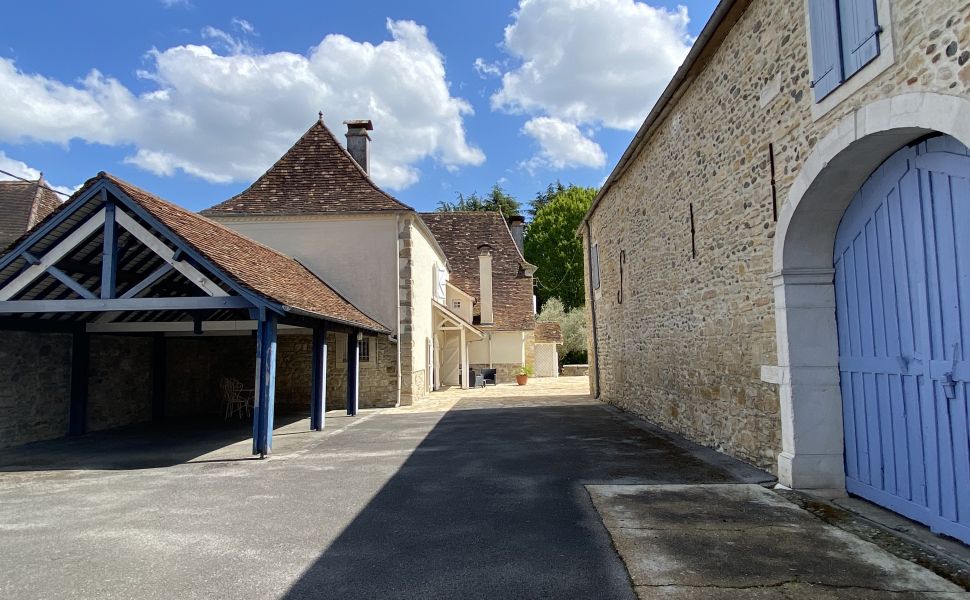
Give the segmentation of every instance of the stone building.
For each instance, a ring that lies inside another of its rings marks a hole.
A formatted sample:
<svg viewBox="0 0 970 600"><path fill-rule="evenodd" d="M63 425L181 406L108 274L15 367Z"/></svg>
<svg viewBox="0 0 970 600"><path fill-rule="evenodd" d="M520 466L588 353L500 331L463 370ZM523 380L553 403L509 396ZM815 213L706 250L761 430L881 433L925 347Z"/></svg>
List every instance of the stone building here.
<svg viewBox="0 0 970 600"><path fill-rule="evenodd" d="M434 291L448 279L447 257L418 213L379 188L368 176L371 121L348 121L347 148L340 144L321 118L263 175L242 193L201 212L206 216L297 259L343 294L349 301L393 332L390 336L365 337L361 346L361 407L390 407L409 404L426 396L433 388L435 363L434 340L442 337L441 326L453 327L454 335L447 335L437 355L454 356L453 369L459 370L462 338L468 343L483 336L471 323L457 318ZM346 367L344 336L331 333L329 359L331 372L340 375ZM330 377L330 397L341 397L346 378Z"/></svg>
<svg viewBox="0 0 970 600"><path fill-rule="evenodd" d="M521 220L514 221L511 231L502 214L497 212L442 212L436 213L422 213L422 217L447 255L450 272L449 285L456 288L448 305L454 312L463 313L484 335L483 339L468 343L469 366L477 370L495 368L497 383L514 381L516 374L523 366L534 362L534 330L536 326L533 293L534 266L525 261L521 247Z"/></svg>
<svg viewBox="0 0 970 600"><path fill-rule="evenodd" d="M42 175L35 181L0 181L0 249L4 248L14 241L56 209L62 203L56 193L46 184Z"/></svg>
<svg viewBox="0 0 970 600"><path fill-rule="evenodd" d="M847 0L723 0L604 185L579 230L585 242L592 391L598 397L685 436L775 472L784 486L859 494L965 541L970 538L970 481L966 393L970 264L970 157L970 4L964 0L851 2Z"/></svg>

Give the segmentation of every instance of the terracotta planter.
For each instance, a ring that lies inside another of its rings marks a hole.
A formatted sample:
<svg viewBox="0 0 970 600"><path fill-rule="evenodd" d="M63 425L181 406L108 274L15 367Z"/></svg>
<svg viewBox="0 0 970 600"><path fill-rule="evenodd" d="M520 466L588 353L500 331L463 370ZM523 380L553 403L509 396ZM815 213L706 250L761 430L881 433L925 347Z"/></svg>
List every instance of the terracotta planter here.
<svg viewBox="0 0 970 600"><path fill-rule="evenodd" d="M521 386L526 385L526 384L528 380L528 375L523 375L519 374L521 375L516 375L516 380L517 384Z"/></svg>

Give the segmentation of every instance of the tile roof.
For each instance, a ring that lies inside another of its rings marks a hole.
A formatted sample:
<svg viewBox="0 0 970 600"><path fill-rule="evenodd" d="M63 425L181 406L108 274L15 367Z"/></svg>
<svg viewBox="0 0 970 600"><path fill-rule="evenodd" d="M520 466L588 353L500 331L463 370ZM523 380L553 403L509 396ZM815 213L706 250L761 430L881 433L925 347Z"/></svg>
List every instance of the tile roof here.
<svg viewBox="0 0 970 600"><path fill-rule="evenodd" d="M41 177L36 181L0 181L0 248L5 247L56 209L62 203L57 194L48 188Z"/></svg>
<svg viewBox="0 0 970 600"><path fill-rule="evenodd" d="M562 331L560 323L556 322L537 322L535 328L535 343L555 343L559 344L563 343Z"/></svg>
<svg viewBox="0 0 970 600"><path fill-rule="evenodd" d="M526 273L534 268L526 262L515 243L503 216L497 212L437 212L420 214L448 258L451 282L458 287L478 300L480 294L479 271L479 246L487 243L493 250L493 310L494 326L480 326L484 330L533 330L535 323L533 308L533 277ZM476 315L480 308L480 302L476 302Z"/></svg>
<svg viewBox="0 0 970 600"><path fill-rule="evenodd" d="M294 215L327 214L344 212L410 211L414 210L378 188L339 142L321 119L315 123L272 167L243 192L221 203L202 211L204 215L213 217L239 215Z"/></svg>
<svg viewBox="0 0 970 600"><path fill-rule="evenodd" d="M244 236L227 227L158 197L104 172L84 184L72 198L76 198L91 186L102 180L106 180L116 185L128 196L206 258L225 272L232 280L260 296L288 307L312 313L328 319L374 331L389 332L386 327L366 315L296 260Z"/></svg>

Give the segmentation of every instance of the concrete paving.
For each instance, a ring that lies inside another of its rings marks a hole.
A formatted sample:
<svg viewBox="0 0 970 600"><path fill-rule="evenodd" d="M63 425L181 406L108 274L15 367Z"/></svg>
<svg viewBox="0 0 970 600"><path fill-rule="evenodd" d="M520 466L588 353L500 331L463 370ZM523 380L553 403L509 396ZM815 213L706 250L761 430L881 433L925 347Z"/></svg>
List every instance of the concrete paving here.
<svg viewBox="0 0 970 600"><path fill-rule="evenodd" d="M325 433L308 433L306 420L283 421L274 437L274 456L264 461L250 460L246 424L233 428L132 429L5 450L0 467L0 598L233 598L636 598L637 567L624 566L585 486L754 483L766 479L764 474L710 451L691 446L587 397L585 378L562 378L480 390L444 392L414 407L367 412L353 419L331 412ZM642 538L635 552L682 564L690 553L663 540ZM704 562L704 541L685 539ZM670 519L690 521L691 510L667 512ZM763 548L744 546L754 553L771 553L773 545ZM848 569L863 559L845 554ZM663 598L672 590L658 587Z"/></svg>
<svg viewBox="0 0 970 600"><path fill-rule="evenodd" d="M737 484L704 485L588 486L589 492L630 572L631 579L641 599L742 598L788 599L809 598L970 598L970 593L925 569L826 523L762 486Z"/></svg>

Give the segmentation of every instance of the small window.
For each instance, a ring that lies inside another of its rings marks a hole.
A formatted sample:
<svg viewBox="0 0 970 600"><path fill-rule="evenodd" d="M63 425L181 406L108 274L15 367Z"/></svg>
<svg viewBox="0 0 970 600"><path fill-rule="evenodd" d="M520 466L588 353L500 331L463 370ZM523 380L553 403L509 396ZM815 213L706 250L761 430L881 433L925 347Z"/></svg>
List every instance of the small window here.
<svg viewBox="0 0 970 600"><path fill-rule="evenodd" d="M455 299L453 300L452 301L452 305L453 309L461 309L462 305L462 304L461 300Z"/></svg>
<svg viewBox="0 0 970 600"><path fill-rule="evenodd" d="M371 338L367 337L364 337L359 344L359 361L362 363L369 363L371 354Z"/></svg>
<svg viewBox="0 0 970 600"><path fill-rule="evenodd" d="M599 257L598 244L594 244L592 248L590 262L591 279L594 291L600 289L600 272Z"/></svg>
<svg viewBox="0 0 970 600"><path fill-rule="evenodd" d="M814 92L815 101L819 102L879 55L879 35L883 30L878 24L875 0L808 0L812 72L811 86Z"/></svg>

